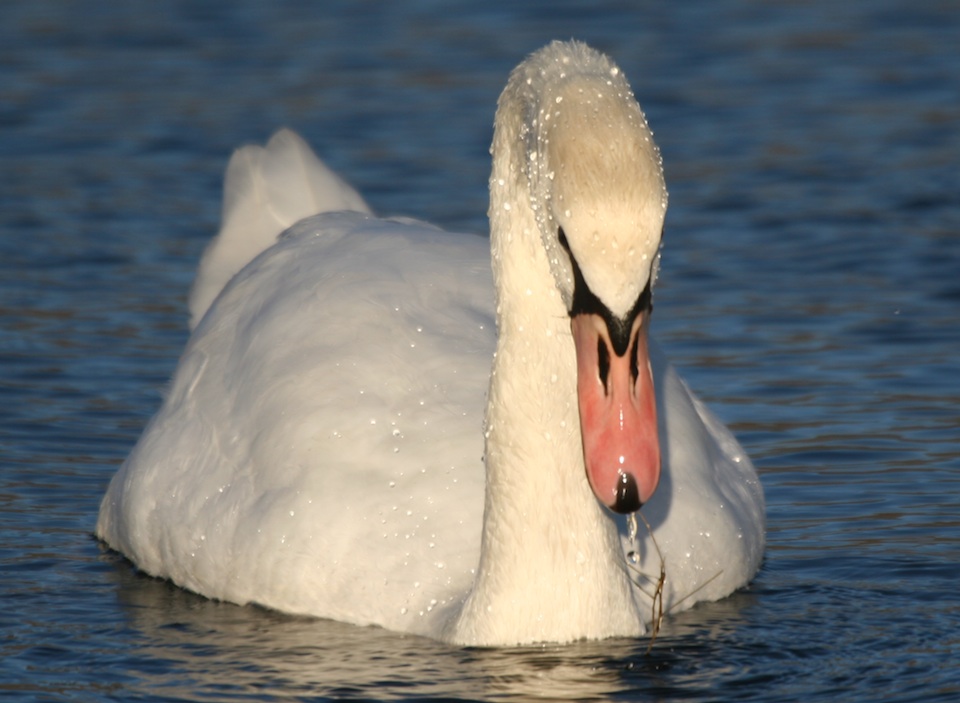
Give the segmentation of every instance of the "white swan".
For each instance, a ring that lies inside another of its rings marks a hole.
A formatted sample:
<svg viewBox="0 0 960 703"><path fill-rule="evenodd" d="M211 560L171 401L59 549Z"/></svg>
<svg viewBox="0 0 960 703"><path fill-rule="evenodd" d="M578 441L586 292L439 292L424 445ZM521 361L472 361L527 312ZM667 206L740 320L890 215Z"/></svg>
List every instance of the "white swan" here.
<svg viewBox="0 0 960 703"><path fill-rule="evenodd" d="M394 629L476 646L641 635L651 617L650 591L624 557L622 513L642 507L664 559L663 606L675 609L729 594L756 574L764 547L764 495L750 462L729 432L691 394L646 335L666 198L659 153L624 76L607 58L576 42L550 44L514 70L499 102L495 128L490 208L493 288L486 239L445 233L418 222L375 220L360 197L323 166L295 134L280 131L265 148L247 147L236 153L228 169L223 228L204 256L190 301L195 327L162 407L111 483L101 507L96 534L143 570L209 597ZM650 536L640 533L638 570L658 576L662 564Z"/></svg>

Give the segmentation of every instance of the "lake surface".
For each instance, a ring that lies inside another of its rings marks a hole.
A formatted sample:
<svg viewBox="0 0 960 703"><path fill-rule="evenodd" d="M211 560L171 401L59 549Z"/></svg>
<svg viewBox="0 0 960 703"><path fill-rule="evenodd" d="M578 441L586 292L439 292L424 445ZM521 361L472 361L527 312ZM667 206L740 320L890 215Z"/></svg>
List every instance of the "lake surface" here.
<svg viewBox="0 0 960 703"><path fill-rule="evenodd" d="M960 13L952 1L768 3L724 0L669 4L547 1L416 2L58 2L37 0L0 6L0 697L26 701L428 699L943 701L960 699L960 95ZM670 618L649 654L646 639L487 651L456 648L413 637L208 601L142 575L91 536L106 485L156 408L187 336L185 299L198 257L217 227L222 171L232 148L293 126L382 213L417 216L454 229L484 232L489 145L495 100L512 66L548 40L575 36L613 55L629 77L663 148L671 199L654 330L689 383L736 432L757 464L769 501L766 563L750 589Z"/></svg>

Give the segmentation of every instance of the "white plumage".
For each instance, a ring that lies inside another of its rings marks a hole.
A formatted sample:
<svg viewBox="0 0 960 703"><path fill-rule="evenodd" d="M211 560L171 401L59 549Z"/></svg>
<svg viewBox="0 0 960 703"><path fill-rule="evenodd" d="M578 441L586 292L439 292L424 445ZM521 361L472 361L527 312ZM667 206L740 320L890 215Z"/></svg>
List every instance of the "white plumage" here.
<svg viewBox="0 0 960 703"><path fill-rule="evenodd" d="M282 130L266 146L238 150L228 170L222 231L205 253L191 297L193 332L162 407L112 482L101 508L96 534L144 570L210 597L421 634L467 644L493 645L641 634L651 614L650 601L624 560L623 521L600 504L586 479L577 396L577 366L571 337L572 255L589 283L619 311L637 297L654 274L666 199L658 153L624 78L607 59L578 43L553 43L519 66L499 101L491 182L491 239L446 233L419 222L376 220L358 194L322 165L297 135ZM666 608L722 597L747 583L759 567L764 545L764 496L750 462L729 432L694 398L650 341L662 467L658 489L643 508L664 558ZM640 532L640 570L658 575L661 563L649 536ZM555 238L561 226L569 243L569 256Z"/></svg>

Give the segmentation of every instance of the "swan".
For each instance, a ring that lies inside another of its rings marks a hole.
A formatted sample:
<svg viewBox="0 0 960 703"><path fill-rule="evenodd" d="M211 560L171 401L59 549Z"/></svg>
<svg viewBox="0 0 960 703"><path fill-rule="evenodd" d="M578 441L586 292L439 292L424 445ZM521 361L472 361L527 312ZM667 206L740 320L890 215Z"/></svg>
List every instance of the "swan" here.
<svg viewBox="0 0 960 703"><path fill-rule="evenodd" d="M363 199L289 130L235 153L227 169L222 229L204 253L190 299L192 333L161 407L110 484L101 505L95 534L145 572L208 597L432 637L463 645L492 646L643 635L657 598L668 611L719 598L747 584L760 566L765 542L764 496L752 464L732 435L687 388L648 333L667 197L658 147L623 74L607 57L578 42L553 42L516 67L499 99L491 155L489 238L448 233L412 219L375 219ZM628 535L626 517L641 509L650 530Z"/></svg>

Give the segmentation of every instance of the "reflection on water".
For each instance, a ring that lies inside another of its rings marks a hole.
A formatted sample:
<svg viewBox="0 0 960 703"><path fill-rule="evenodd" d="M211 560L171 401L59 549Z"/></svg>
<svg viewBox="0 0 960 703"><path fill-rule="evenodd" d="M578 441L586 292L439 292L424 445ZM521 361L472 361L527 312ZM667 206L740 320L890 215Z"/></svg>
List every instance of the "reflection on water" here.
<svg viewBox="0 0 960 703"><path fill-rule="evenodd" d="M0 426L0 696L22 700L418 699L956 700L960 639L960 364L960 285L960 201L956 185L960 12L937 0L768 4L731 0L661 5L497 0L382 4L231 1L110 3L0 3ZM759 468L769 504L766 564L748 591L668 618L650 654L645 639L503 650L457 649L419 638L213 603L140 575L90 537L106 484L152 414L186 339L186 295L199 255L217 224L222 172L231 149L285 125L298 129L384 213L413 215L453 228L483 232L493 104L511 66L546 40L576 35L612 53L630 76L663 150L671 199L653 327L691 385L736 432Z"/></svg>
<svg viewBox="0 0 960 703"><path fill-rule="evenodd" d="M700 656L717 654L728 637L748 621L741 614L755 603L755 596L745 592L708 607L696 617L668 619L650 655L645 654L647 642L615 640L505 649L462 649L414 636L401 635L376 628L360 628L331 621L292 617L256 608L213 602L185 592L165 582L137 575L117 557L110 556L117 566L111 573L125 616L137 634L135 648L124 655L124 666L137 676L129 691L187 698L198 689L223 698L248 696L264 689L281 690L288 696L363 697L376 690L378 698L405 698L436 697L483 700L494 698L578 700L610 700L631 691L648 690L654 698L658 687L676 686L674 678ZM697 682L704 670L699 666L685 674L683 685L708 692L717 683ZM735 664L728 659L729 674L738 677L751 666L748 657Z"/></svg>
<svg viewBox="0 0 960 703"><path fill-rule="evenodd" d="M604 699L629 687L623 676L636 652L637 643L631 639L515 649L462 649L414 636L401 635L376 628L361 628L332 621L293 617L255 608L213 602L185 592L167 583L137 575L121 563L113 571L118 599L131 626L137 631L138 646L126 656L126 665L140 670L138 692L187 697L198 689L221 696L247 696L264 687L284 690L287 695L321 695L336 698L369 695L372 690L385 697L454 697L472 699L509 698Z"/></svg>

